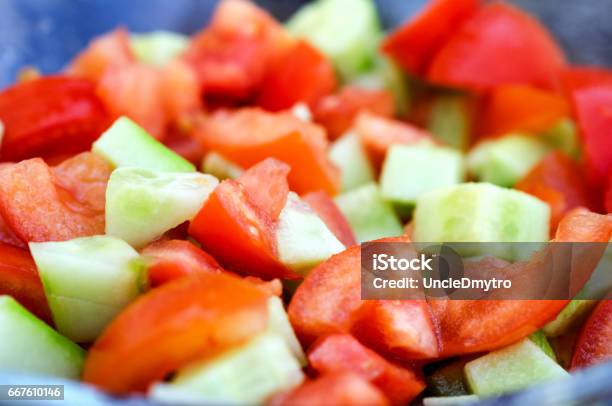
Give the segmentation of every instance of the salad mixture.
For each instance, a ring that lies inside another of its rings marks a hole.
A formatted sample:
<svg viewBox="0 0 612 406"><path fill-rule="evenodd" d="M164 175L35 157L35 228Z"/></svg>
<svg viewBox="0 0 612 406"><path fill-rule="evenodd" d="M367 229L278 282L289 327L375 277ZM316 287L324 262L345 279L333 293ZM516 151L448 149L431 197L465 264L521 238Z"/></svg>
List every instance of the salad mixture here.
<svg viewBox="0 0 612 406"><path fill-rule="evenodd" d="M526 13L506 3L471 0L432 0L419 14L388 34L381 31L373 0L320 0L307 4L283 25L248 0L221 0L209 24L192 37L166 32L133 35L121 27L94 40L59 73L46 76L26 68L15 84L0 93L0 369L75 379L117 396L140 394L166 404L366 405L453 404L515 391L543 381L566 378L572 371L612 359L612 300L361 300L359 243L366 241L467 242L575 241L608 243L612 233L612 175L612 71L600 67L571 65L546 29ZM603 263L611 271L612 252Z"/></svg>

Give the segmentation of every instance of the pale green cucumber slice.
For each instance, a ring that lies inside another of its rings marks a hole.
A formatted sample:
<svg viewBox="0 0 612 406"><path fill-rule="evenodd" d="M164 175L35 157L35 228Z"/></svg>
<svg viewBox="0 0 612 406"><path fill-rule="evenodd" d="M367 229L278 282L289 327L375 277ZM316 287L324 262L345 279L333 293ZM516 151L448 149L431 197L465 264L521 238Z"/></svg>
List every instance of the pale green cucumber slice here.
<svg viewBox="0 0 612 406"><path fill-rule="evenodd" d="M547 337L556 337L566 333L573 327L575 326L588 315L597 302L596 300L588 300L574 299L559 313L555 319L544 326L542 330Z"/></svg>
<svg viewBox="0 0 612 406"><path fill-rule="evenodd" d="M438 397L427 397L423 399L423 406L445 406L462 405L475 403L479 400L478 396L474 395L462 395L460 396Z"/></svg>
<svg viewBox="0 0 612 406"><path fill-rule="evenodd" d="M0 368L11 371L54 376L71 379L79 379L84 363L85 351L26 310L10 296L0 296L0 357Z"/></svg>
<svg viewBox="0 0 612 406"><path fill-rule="evenodd" d="M127 167L117 169L112 173L108 183L106 194L106 234L121 238L133 246L139 248L161 236L165 232L191 219L196 215L218 183L215 177L199 173L170 173L138 168L132 168Z"/></svg>
<svg viewBox="0 0 612 406"><path fill-rule="evenodd" d="M557 361L556 355L547 338L543 331L540 330L533 333L528 338L534 343L546 354L555 361Z"/></svg>
<svg viewBox="0 0 612 406"><path fill-rule="evenodd" d="M195 172L195 166L156 140L142 128L128 118L123 116L116 120L114 124L93 144L92 151L105 159L111 164L116 167L129 166L169 172Z"/></svg>
<svg viewBox="0 0 612 406"><path fill-rule="evenodd" d="M276 231L276 243L279 260L289 268L303 275L307 274L310 269L345 249L344 245L340 242L316 213L294 193L290 192L285 206L280 214Z"/></svg>
<svg viewBox="0 0 612 406"><path fill-rule="evenodd" d="M74 341L84 343L93 341L107 324L129 303L141 293L143 287L144 267L139 255L132 247L122 240L109 236L93 236L58 242L30 243L30 249L37 266L52 313L54 321L59 331Z"/></svg>
<svg viewBox="0 0 612 406"><path fill-rule="evenodd" d="M220 154L214 151L205 155L202 162L202 171L216 177L220 180L231 179L237 179L244 171L241 167L226 158Z"/></svg>
<svg viewBox="0 0 612 406"><path fill-rule="evenodd" d="M389 202L385 201L381 195L378 186L374 183L370 183L342 194L335 198L335 202L350 224L359 242L369 241L385 237L398 236L404 233L403 227Z"/></svg>
<svg viewBox="0 0 612 406"><path fill-rule="evenodd" d="M484 141L478 144L468 155L467 162L470 173L478 180L506 187L511 187L522 178L550 152L550 148L541 141L531 136L516 134L510 134L497 139Z"/></svg>
<svg viewBox="0 0 612 406"><path fill-rule="evenodd" d="M471 115L469 111L468 102L466 96L458 94L442 94L437 96L433 104L428 121L428 129L436 138L445 144L462 150L466 149L469 144L472 127Z"/></svg>
<svg viewBox="0 0 612 406"><path fill-rule="evenodd" d="M383 198L395 204L408 205L413 205L421 194L441 188L460 183L464 180L464 163L462 154L453 148L419 145L410 146L402 145L392 145L387 154L383 166L380 181L381 193Z"/></svg>
<svg viewBox="0 0 612 406"><path fill-rule="evenodd" d="M282 301L279 297L273 296L268 299L268 331L283 338L291 352L302 366L306 366L307 362L306 357L290 322Z"/></svg>
<svg viewBox="0 0 612 406"><path fill-rule="evenodd" d="M189 37L178 33L166 31L155 31L145 34L130 34L130 45L138 61L144 63L160 67L164 66L174 58L186 50L189 44Z"/></svg>
<svg viewBox="0 0 612 406"><path fill-rule="evenodd" d="M332 162L338 166L341 172L341 187L342 191L347 191L371 182L375 180L374 170L370 161L358 137L353 133L349 132L341 137L332 144L329 151L329 156Z"/></svg>
<svg viewBox="0 0 612 406"><path fill-rule="evenodd" d="M465 369L466 378L473 392L480 396L491 396L514 391L548 380L569 377L568 373L534 343L527 338L513 345L490 353L466 364Z"/></svg>

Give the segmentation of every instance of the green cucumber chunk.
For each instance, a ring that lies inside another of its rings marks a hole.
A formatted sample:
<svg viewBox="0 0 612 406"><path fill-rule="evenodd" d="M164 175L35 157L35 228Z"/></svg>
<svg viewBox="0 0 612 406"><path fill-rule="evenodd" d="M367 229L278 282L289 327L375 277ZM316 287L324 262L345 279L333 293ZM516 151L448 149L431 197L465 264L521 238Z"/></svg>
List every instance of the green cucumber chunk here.
<svg viewBox="0 0 612 406"><path fill-rule="evenodd" d="M465 150L469 145L472 128L472 121L469 109L467 96L458 94L441 94L434 100L428 120L428 128L435 138L439 140L445 144L458 149Z"/></svg>
<svg viewBox="0 0 612 406"><path fill-rule="evenodd" d="M29 312L10 296L0 296L0 353L0 368L11 371L47 375L71 379L80 379L86 353L83 349L58 333L52 328Z"/></svg>
<svg viewBox="0 0 612 406"><path fill-rule="evenodd" d="M588 316L589 313L598 302L594 300L587 300L575 299L566 305L566 306L557 316L554 320L545 325L542 330L545 335L549 337L557 337L566 333L573 327L577 325Z"/></svg>
<svg viewBox="0 0 612 406"><path fill-rule="evenodd" d="M345 249L344 245L340 242L316 213L294 193L290 192L285 206L280 214L276 231L276 243L279 260L289 268L303 275L307 274L310 269Z"/></svg>
<svg viewBox="0 0 612 406"><path fill-rule="evenodd" d="M555 361L557 361L556 355L546 336L543 331L539 330L529 335L529 339L534 343L548 356Z"/></svg>
<svg viewBox="0 0 612 406"><path fill-rule="evenodd" d="M465 369L466 378L473 392L480 396L490 396L519 390L537 383L569 376L569 374L534 343L527 338L513 345L490 353L466 364Z"/></svg>
<svg viewBox="0 0 612 406"><path fill-rule="evenodd" d="M390 203L383 199L376 183L370 183L344 193L336 197L335 202L350 224L359 242L369 241L385 237L398 236L404 233L402 225Z"/></svg>
<svg viewBox="0 0 612 406"><path fill-rule="evenodd" d="M374 62L378 41L381 31L375 4L372 0L318 0L300 8L287 23L287 29L296 36L305 38L318 48L330 58L343 79L347 81L369 68Z"/></svg>
<svg viewBox="0 0 612 406"><path fill-rule="evenodd" d="M423 406L445 406L462 405L475 403L479 400L478 396L474 395L458 395L460 396L438 397L428 397L423 399Z"/></svg>
<svg viewBox="0 0 612 406"><path fill-rule="evenodd" d="M165 232L195 217L202 206L218 183L217 179L209 175L198 173L171 173L131 167L117 169L111 173L106 192L106 234L121 238L136 248L140 248L159 237Z"/></svg>
<svg viewBox="0 0 612 406"><path fill-rule="evenodd" d="M330 160L339 167L341 172L341 187L342 191L347 191L368 183L374 182L375 178L373 167L358 137L353 133L347 133L334 142L330 147L329 154Z"/></svg>
<svg viewBox="0 0 612 406"><path fill-rule="evenodd" d="M105 159L115 167L129 166L169 172L195 172L195 166L177 154L152 137L142 128L127 117L123 116L116 120L112 126L102 134L100 138L93 144L92 151Z"/></svg>
<svg viewBox="0 0 612 406"><path fill-rule="evenodd" d="M237 179L245 170L219 153L213 151L208 153L207 153L203 159L201 167L203 172L214 176L220 180L231 179Z"/></svg>
<svg viewBox="0 0 612 406"><path fill-rule="evenodd" d="M467 162L470 173L477 179L483 182L487 182L506 187L511 187L521 179L550 152L550 147L534 137L526 135L512 134L497 139L484 141L478 144L468 155Z"/></svg>
<svg viewBox="0 0 612 406"><path fill-rule="evenodd" d="M86 343L94 341L106 325L128 304L142 292L144 273L144 266L138 253L126 242L110 236L93 236L58 242L29 243L30 249L37 266L56 326L59 332L76 342Z"/></svg>
<svg viewBox="0 0 612 406"><path fill-rule="evenodd" d="M466 395L470 393L467 383L464 376L464 366L471 358L462 357L451 361L437 368L426 376L427 387L428 393L437 396L457 396Z"/></svg>
<svg viewBox="0 0 612 406"><path fill-rule="evenodd" d="M282 301L279 297L273 296L268 299L268 331L274 334L276 334L284 340L291 352L302 366L307 365L307 360L301 345L297 338L289 319Z"/></svg>
<svg viewBox="0 0 612 406"><path fill-rule="evenodd" d="M545 142L553 148L561 151L570 157L577 160L581 157L581 145L575 122L568 118L561 119L561 120L551 128L539 135L544 142Z"/></svg>
<svg viewBox="0 0 612 406"><path fill-rule="evenodd" d="M409 146L403 145L392 145L387 153L382 169L380 181L381 193L383 198L395 204L406 205L414 205L417 199L421 194L441 188L461 183L464 179L464 164L462 154L453 148L422 145Z"/></svg>
<svg viewBox="0 0 612 406"><path fill-rule="evenodd" d="M145 34L130 34L130 45L138 61L147 64L160 67L164 66L174 58L186 50L189 44L189 37L178 33L166 31L155 31Z"/></svg>

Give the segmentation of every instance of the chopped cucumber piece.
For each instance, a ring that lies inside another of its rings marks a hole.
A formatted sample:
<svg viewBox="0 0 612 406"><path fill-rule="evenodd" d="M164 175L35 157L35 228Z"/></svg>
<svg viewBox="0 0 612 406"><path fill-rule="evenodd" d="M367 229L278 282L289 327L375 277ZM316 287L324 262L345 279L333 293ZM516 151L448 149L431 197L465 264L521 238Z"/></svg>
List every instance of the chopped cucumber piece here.
<svg viewBox="0 0 612 406"><path fill-rule="evenodd" d="M436 369L426 376L428 392L436 396L459 396L469 394L469 390L464 375L464 366L471 359L463 357L452 361Z"/></svg>
<svg viewBox="0 0 612 406"><path fill-rule="evenodd" d="M239 177L244 170L239 166L226 158L220 154L213 151L205 155L202 164L202 171L216 177L220 180L231 179L235 179Z"/></svg>
<svg viewBox="0 0 612 406"><path fill-rule="evenodd" d="M307 363L306 357L290 322L282 301L279 297L273 296L268 299L268 331L275 334L284 339L289 349L301 365L305 366Z"/></svg>
<svg viewBox="0 0 612 406"><path fill-rule="evenodd" d="M428 397L423 399L423 406L445 406L462 405L474 403L478 402L479 398L475 395L459 395L461 396L437 397Z"/></svg>
<svg viewBox="0 0 612 406"><path fill-rule="evenodd" d="M131 34L130 39L130 45L138 61L156 66L163 67L174 58L187 49L189 42L189 37L178 33L166 31L154 31L146 34Z"/></svg>
<svg viewBox="0 0 612 406"><path fill-rule="evenodd" d="M575 124L570 118L564 118L551 128L539 136L550 146L563 152L573 159L579 159L581 155L581 147Z"/></svg>
<svg viewBox="0 0 612 406"><path fill-rule="evenodd" d="M143 129L127 117L121 117L92 145L92 151L105 159L115 167L129 166L169 172L195 172L195 166L156 140Z"/></svg>
<svg viewBox="0 0 612 406"><path fill-rule="evenodd" d="M188 403L194 402L216 404L262 404L273 394L291 389L299 385L305 379L300 365L283 339L275 334L265 333L255 338L245 345L228 352L214 359L194 363L178 371L171 383L154 385L151 396L157 401L175 404L183 399Z"/></svg>
<svg viewBox="0 0 612 406"><path fill-rule="evenodd" d="M170 173L138 168L119 168L112 173L108 183L106 194L106 233L123 239L133 246L139 248L161 236L165 232L193 218L200 209L218 183L217 179L209 175L198 173Z"/></svg>
<svg viewBox="0 0 612 406"><path fill-rule="evenodd" d="M336 203L341 211L347 219L353 230L357 239L361 242L373 240L385 237L396 236L402 235L404 231L398 218L391 205L383 199L376 183L370 183L340 195L335 199Z"/></svg>
<svg viewBox="0 0 612 406"><path fill-rule="evenodd" d="M472 127L471 115L469 109L467 97L459 94L442 94L436 97L431 110L428 122L428 129L437 139L448 145L462 150L466 149L469 144Z"/></svg>
<svg viewBox="0 0 612 406"><path fill-rule="evenodd" d="M141 293L144 268L139 255L132 247L122 240L109 236L93 236L58 242L30 243L29 246L37 266L52 313L58 331L76 342L87 343L96 339L104 327L131 301Z"/></svg>
<svg viewBox="0 0 612 406"><path fill-rule="evenodd" d="M462 154L451 148L423 145L419 144L414 146L394 145L389 149L384 162L380 179L381 191L383 198L396 204L405 205L413 205L421 194L441 188L460 183L464 180L464 164Z"/></svg>
<svg viewBox="0 0 612 406"><path fill-rule="evenodd" d="M357 187L374 181L375 179L373 167L358 137L353 133L347 133L332 144L329 153L330 159L341 169L341 186L343 191L347 191Z"/></svg>
<svg viewBox="0 0 612 406"><path fill-rule="evenodd" d="M372 0L317 0L301 8L287 23L288 30L297 36L305 38L327 55L333 62L335 67L344 79L348 81L368 68L373 64L379 37L381 31L375 4Z"/></svg>
<svg viewBox="0 0 612 406"><path fill-rule="evenodd" d="M536 138L525 135L511 134L498 139L483 141L470 152L467 162L469 171L480 181L493 183L500 186L511 187L528 173L551 150L548 146Z"/></svg>
<svg viewBox="0 0 612 406"><path fill-rule="evenodd" d="M280 214L276 231L276 240L278 255L281 262L292 270L305 275L311 269L331 256L344 250L344 245L340 242L316 213L294 193L290 192L285 206Z"/></svg>
<svg viewBox="0 0 612 406"><path fill-rule="evenodd" d="M391 60L379 54L376 59L374 67L370 70L353 79L352 84L362 87L372 89L385 89L392 93L395 101L395 112L397 116L405 116L409 109L411 101L411 91L408 78L403 73L399 67Z"/></svg>
<svg viewBox="0 0 612 406"><path fill-rule="evenodd" d="M542 330L547 337L556 337L566 333L574 326L575 326L589 314L590 310L596 305L597 301L593 300L586 300L574 299L559 313L555 319L544 326Z"/></svg>
<svg viewBox="0 0 612 406"><path fill-rule="evenodd" d="M85 351L80 347L61 335L45 323L37 318L25 309L10 296L0 296L0 353L0 368L11 371L55 376L71 379L79 379L84 363Z"/></svg>
<svg viewBox="0 0 612 406"><path fill-rule="evenodd" d="M488 183L466 183L423 194L418 198L413 221L413 241L424 242L537 242L548 241L550 209L548 205L538 199L520 191L502 188ZM505 259L513 260L515 252L499 253ZM507 250L513 249L508 245Z"/></svg>
<svg viewBox="0 0 612 406"><path fill-rule="evenodd" d="M465 373L469 384L474 393L481 396L490 396L519 390L537 383L557 378L566 377L570 375L529 339L525 339L513 345L490 353L466 364Z"/></svg>
<svg viewBox="0 0 612 406"><path fill-rule="evenodd" d="M534 343L548 356L555 361L557 361L555 353L548 340L546 336L543 332L539 330L533 333L528 338Z"/></svg>

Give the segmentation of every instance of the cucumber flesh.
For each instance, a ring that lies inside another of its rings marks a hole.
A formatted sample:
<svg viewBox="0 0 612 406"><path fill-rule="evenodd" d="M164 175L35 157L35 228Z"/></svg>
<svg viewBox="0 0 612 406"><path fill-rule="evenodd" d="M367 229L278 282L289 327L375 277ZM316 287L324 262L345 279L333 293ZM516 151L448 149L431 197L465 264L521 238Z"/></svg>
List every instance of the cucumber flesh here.
<svg viewBox="0 0 612 406"><path fill-rule="evenodd" d="M278 255L281 262L292 270L304 275L315 266L345 249L344 245L340 242L316 213L294 193L290 192L285 206L280 214L276 231L276 240Z"/></svg>
<svg viewBox="0 0 612 406"><path fill-rule="evenodd" d="M487 182L506 187L511 187L521 179L550 152L550 148L538 139L527 135L513 134L493 140L484 141L477 145L470 153L467 160L470 173L480 181Z"/></svg>
<svg viewBox="0 0 612 406"><path fill-rule="evenodd" d="M106 194L106 234L119 237L138 249L159 237L165 232L195 217L202 206L218 183L217 179L209 175L198 173L170 173L137 168L119 168L112 173L108 183Z"/></svg>
<svg viewBox="0 0 612 406"><path fill-rule="evenodd" d="M478 396L474 395L459 395L461 396L437 397L428 397L423 399L423 406L445 406L462 405L475 403L479 401Z"/></svg>
<svg viewBox="0 0 612 406"><path fill-rule="evenodd" d="M85 351L26 310L10 296L0 296L0 353L0 368L10 371L46 375L72 379L79 379L84 363Z"/></svg>
<svg viewBox="0 0 612 406"><path fill-rule="evenodd" d="M131 34L130 39L130 45L138 61L144 63L160 67L164 66L174 58L186 50L189 44L189 37L174 32L164 31L155 31L145 34Z"/></svg>
<svg viewBox="0 0 612 406"><path fill-rule="evenodd" d="M220 180L231 179L237 179L244 171L241 167L226 158L220 154L214 151L205 155L205 156L202 162L202 171L216 177Z"/></svg>
<svg viewBox="0 0 612 406"><path fill-rule="evenodd" d="M348 221L352 228L359 242L368 241L386 237L403 235L404 231L401 223L389 202L385 201L382 197L378 187L375 183L370 183L342 194L334 199L337 205Z"/></svg>
<svg viewBox="0 0 612 406"><path fill-rule="evenodd" d="M481 396L490 396L515 391L548 380L569 377L568 373L529 339L525 339L513 345L490 353L466 364L465 373L470 387L475 394Z"/></svg>
<svg viewBox="0 0 612 406"><path fill-rule="evenodd" d="M472 127L472 123L467 97L459 94L440 94L434 101L428 122L428 129L436 138L445 144L458 149L465 150L469 144Z"/></svg>
<svg viewBox="0 0 612 406"><path fill-rule="evenodd" d="M129 166L169 172L195 172L195 166L159 142L151 136L142 128L128 118L123 116L116 120L112 126L93 144L92 151L105 159L112 165L116 167Z"/></svg>
<svg viewBox="0 0 612 406"><path fill-rule="evenodd" d="M372 183L375 179L373 167L358 137L353 133L347 133L334 142L331 146L329 152L329 156L332 162L336 164L341 170L341 185L342 191L347 191L368 183Z"/></svg>
<svg viewBox="0 0 612 406"><path fill-rule="evenodd" d="M144 267L139 255L132 247L122 240L108 236L94 236L59 242L30 243L30 249L37 266L52 313L58 331L74 341L84 343L92 342L109 322L128 304L141 293L143 287Z"/></svg>
<svg viewBox="0 0 612 406"><path fill-rule="evenodd" d="M588 300L574 299L559 313L555 319L544 326L542 330L547 337L557 337L566 333L573 327L579 324L579 322L585 318L597 303L595 300Z"/></svg>
<svg viewBox="0 0 612 406"><path fill-rule="evenodd" d="M452 148L421 145L408 146L402 145L392 145L387 154L383 166L380 181L381 193L383 198L395 204L406 205L413 205L421 194L441 188L460 183L464 180L464 166L462 154Z"/></svg>
<svg viewBox="0 0 612 406"><path fill-rule="evenodd" d="M528 338L534 343L548 356L555 361L557 362L556 355L547 338L543 331L540 330L533 333Z"/></svg>
<svg viewBox="0 0 612 406"><path fill-rule="evenodd" d="M306 357L290 322L282 301L279 297L273 296L268 299L268 313L269 317L268 324L268 331L274 334L276 334L284 340L291 352L301 365L305 366L307 363Z"/></svg>
<svg viewBox="0 0 612 406"><path fill-rule="evenodd" d="M576 127L576 123L568 118L561 119L561 120L551 128L540 135L541 139L553 148L560 150L570 157L577 160L581 158L581 146Z"/></svg>

